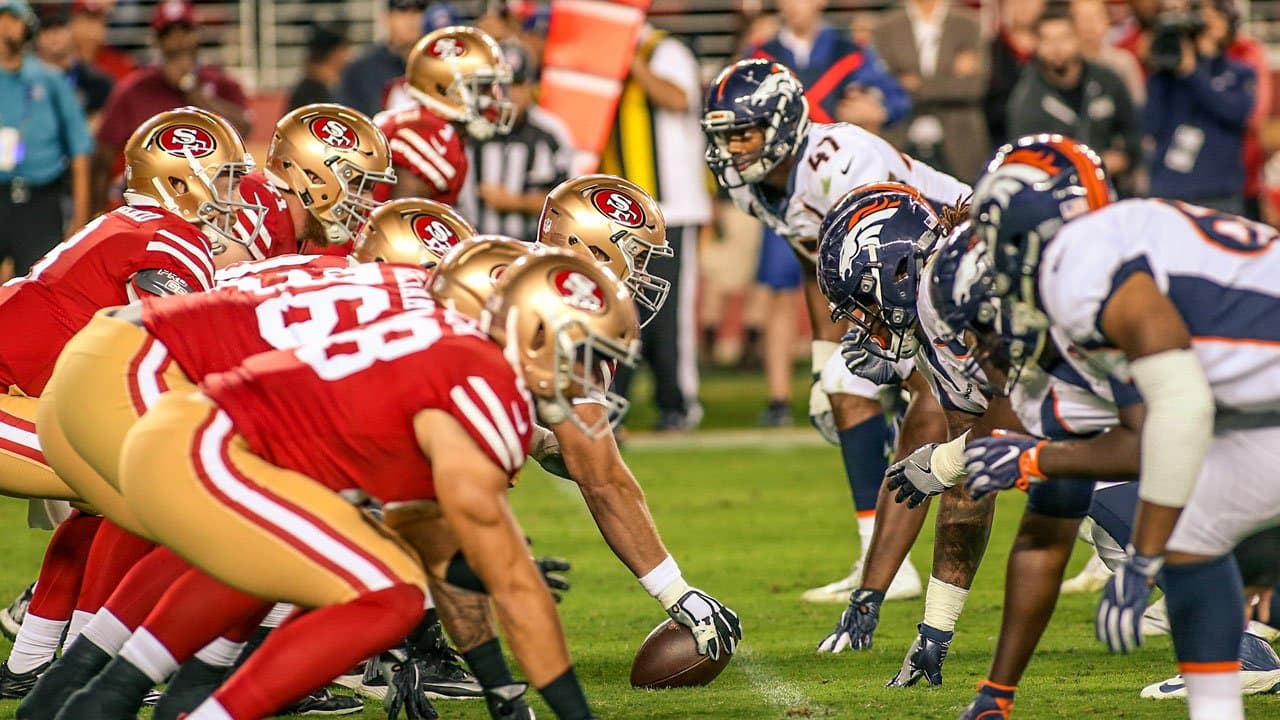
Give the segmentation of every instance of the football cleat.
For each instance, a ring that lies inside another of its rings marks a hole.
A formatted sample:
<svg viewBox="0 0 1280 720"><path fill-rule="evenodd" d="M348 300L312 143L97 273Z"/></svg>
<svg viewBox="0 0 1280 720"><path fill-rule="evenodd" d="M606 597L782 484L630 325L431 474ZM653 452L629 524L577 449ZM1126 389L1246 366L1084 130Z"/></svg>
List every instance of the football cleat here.
<svg viewBox="0 0 1280 720"><path fill-rule="evenodd" d="M886 687L911 687L923 678L931 685L937 686L943 683L942 667L949 649L950 642L954 632L938 630L922 623L918 627L919 634L910 648L898 673L886 683Z"/></svg>
<svg viewBox="0 0 1280 720"><path fill-rule="evenodd" d="M11 641L15 640L32 598L35 585L33 582L4 609L0 611L0 633Z"/></svg>
<svg viewBox="0 0 1280 720"><path fill-rule="evenodd" d="M314 692L280 712L281 715L292 716L335 716L350 715L362 712L364 708L364 703L360 698L347 695L334 695L326 688Z"/></svg>
<svg viewBox="0 0 1280 720"><path fill-rule="evenodd" d="M231 668L212 665L204 662L198 658L192 658L183 664L170 680L163 694L155 705L153 720L176 720L180 713L192 711L215 691L231 672Z"/></svg>
<svg viewBox="0 0 1280 720"><path fill-rule="evenodd" d="M1280 692L1280 657L1266 641L1247 631L1242 637L1240 648L1241 669L1239 673L1242 695L1276 694ZM1141 698L1156 699L1187 698L1187 692L1184 677L1180 674L1167 680L1147 686L1140 693Z"/></svg>
<svg viewBox="0 0 1280 720"><path fill-rule="evenodd" d="M362 662L347 672L335 679L332 684L352 690L357 690L360 686L367 667L367 663Z"/></svg>
<svg viewBox="0 0 1280 720"><path fill-rule="evenodd" d="M1001 698L997 698L984 694L979 694L975 698L961 715L959 720L1010 720L1013 706L1012 700Z"/></svg>
<svg viewBox="0 0 1280 720"><path fill-rule="evenodd" d="M859 560L852 567L848 575L829 584L808 590L802 594L801 599L806 602L839 604L848 602L851 594L862 585L863 560ZM900 567L885 593L885 601L912 599L920 597L923 591L920 576L908 557Z"/></svg>
<svg viewBox="0 0 1280 720"><path fill-rule="evenodd" d="M1168 635L1171 629L1165 598L1162 597L1147 607L1142 616L1141 631L1144 637Z"/></svg>
<svg viewBox="0 0 1280 720"><path fill-rule="evenodd" d="M1105 564L1095 550L1082 570L1075 576L1062 582L1060 592L1064 594L1096 592L1102 589L1113 573Z"/></svg>
<svg viewBox="0 0 1280 720"><path fill-rule="evenodd" d="M47 666L49 672L35 671L41 674L39 681L27 689L26 696L17 709L16 716L19 720L52 720L71 694L87 685L112 660L109 655L87 639L81 638L73 643L51 667Z"/></svg>
<svg viewBox="0 0 1280 720"><path fill-rule="evenodd" d="M419 670L419 684L425 696L432 699L470 699L483 697L483 689L473 675L466 670L459 656L450 648L444 647L420 655L412 660ZM362 696L384 701L388 692L388 675L392 675L391 668L399 665L406 654L404 650L393 650L380 655L378 659L368 663L356 692Z"/></svg>
<svg viewBox="0 0 1280 720"><path fill-rule="evenodd" d="M49 668L53 661L49 661L28 672L22 673L16 673L10 670L7 662L0 664L0 698L17 699L26 697L34 687L39 679Z"/></svg>
<svg viewBox="0 0 1280 720"><path fill-rule="evenodd" d="M146 696L155 684L150 677L123 658L116 656L94 679L71 694L55 716L57 720L135 720Z"/></svg>

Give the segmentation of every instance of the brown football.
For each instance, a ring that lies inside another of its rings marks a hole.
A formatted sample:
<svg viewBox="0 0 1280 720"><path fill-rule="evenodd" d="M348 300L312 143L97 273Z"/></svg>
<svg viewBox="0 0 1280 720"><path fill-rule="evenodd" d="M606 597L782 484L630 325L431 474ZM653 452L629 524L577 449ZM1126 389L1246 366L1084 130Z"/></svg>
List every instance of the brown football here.
<svg viewBox="0 0 1280 720"><path fill-rule="evenodd" d="M645 639L636 655L631 671L630 682L633 687L644 689L662 689L708 685L728 666L731 656L723 652L718 660L713 660L708 656L698 654L695 639L690 629L671 620L667 620L654 628Z"/></svg>

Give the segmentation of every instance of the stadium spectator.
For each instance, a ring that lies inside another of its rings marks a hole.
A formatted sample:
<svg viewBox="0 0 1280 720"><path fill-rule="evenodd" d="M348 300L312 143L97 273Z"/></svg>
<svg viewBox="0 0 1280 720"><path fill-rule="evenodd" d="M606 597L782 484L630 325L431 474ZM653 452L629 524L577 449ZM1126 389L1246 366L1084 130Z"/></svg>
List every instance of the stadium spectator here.
<svg viewBox="0 0 1280 720"><path fill-rule="evenodd" d="M671 291L663 307L642 331L642 354L654 375L656 401L660 412L658 429L675 431L695 428L703 416L698 393L696 313L697 244L701 226L711 222L711 205L704 162L705 140L699 123L702 93L698 62L688 47L672 36L645 25L637 41L637 48L615 117L613 133L602 155L601 171L630 179L657 199L666 220L668 242L675 256L650 262L648 272L671 282ZM614 387L625 396L633 373L620 371Z"/></svg>
<svg viewBox="0 0 1280 720"><path fill-rule="evenodd" d="M981 105L987 82L988 49L981 39L978 17L974 11L946 0L907 0L901 9L891 10L881 18L873 33L875 47L901 85L912 95L912 113L908 121L899 124L886 133L886 138L910 155L959 178L975 178L988 157L989 144Z"/></svg>
<svg viewBox="0 0 1280 720"><path fill-rule="evenodd" d="M1145 63L1150 41L1150 36L1166 0L1128 0L1129 16L1113 33L1116 37L1114 42L1115 46L1130 53L1141 64Z"/></svg>
<svg viewBox="0 0 1280 720"><path fill-rule="evenodd" d="M115 7L115 0L74 0L70 7L70 19L68 24L80 62L105 74L115 82L122 80L136 69L136 64L128 54L116 48L106 45L107 22L108 16Z"/></svg>
<svg viewBox="0 0 1280 720"><path fill-rule="evenodd" d="M496 41L501 44L505 44L518 38L521 20L518 10L517 3L510 0L485 0L482 5L481 11L475 22L475 26L489 34Z"/></svg>
<svg viewBox="0 0 1280 720"><path fill-rule="evenodd" d="M1135 105L1140 106L1145 104L1146 77L1141 66L1133 55L1111 44L1108 37L1111 28L1109 14L1104 0L1071 0L1070 9L1084 58L1108 68L1123 80Z"/></svg>
<svg viewBox="0 0 1280 720"><path fill-rule="evenodd" d="M97 143L93 165L93 207L95 211L107 208L109 185L122 166L121 152L130 135L144 121L157 113L183 106L196 106L223 116L244 136L249 132L248 98L240 85L219 68L201 63L199 58L200 22L195 6L186 0L166 0L156 6L151 21L152 37L158 60L157 64L137 69L114 87L103 112L103 120L96 134Z"/></svg>
<svg viewBox="0 0 1280 720"><path fill-rule="evenodd" d="M1066 135L1085 143L1099 153L1117 185L1123 185L1127 174L1140 160L1141 133L1136 112L1123 80L1109 69L1084 59L1072 15L1065 8L1051 7L1037 20L1035 26L1037 45L1035 60L1026 67L1009 100L1007 115L1007 130L1011 138L1034 133L1051 132Z"/></svg>
<svg viewBox="0 0 1280 720"><path fill-rule="evenodd" d="M424 12L422 24L422 33L426 34L438 29L460 24L462 22L459 14L454 6L447 2L434 2L427 6Z"/></svg>
<svg viewBox="0 0 1280 720"><path fill-rule="evenodd" d="M71 82L81 106L85 113L90 134L96 130L101 112L110 93L113 83L111 78L82 62L76 53L73 38L69 26L69 14L65 7L45 5L40 12L40 23L34 41L36 55L45 62L63 71Z"/></svg>
<svg viewBox="0 0 1280 720"><path fill-rule="evenodd" d="M28 54L25 47L35 28L36 17L26 0L0 0L0 228L0 259L12 261L11 273L0 269L0 274L25 275L33 263L60 242L64 235L63 201L69 185L72 197L71 227L77 229L89 221L89 155L91 143L82 110L67 79L57 70Z"/></svg>
<svg viewBox="0 0 1280 720"><path fill-rule="evenodd" d="M387 0L387 9L383 19L386 32L386 41L375 44L359 57L349 63L343 71L337 95L338 101L371 116L383 109L388 85L405 74L405 60L414 43L421 37L426 0Z"/></svg>
<svg viewBox="0 0 1280 720"><path fill-rule="evenodd" d="M334 91L339 81L343 69L350 59L351 46L346 34L347 27L341 23L315 23L310 26L307 47L306 65L303 78L292 89L288 102L288 111L312 103L328 103L334 101Z"/></svg>
<svg viewBox="0 0 1280 720"><path fill-rule="evenodd" d="M1265 46L1257 40L1244 33L1240 27L1239 8L1233 3L1226 3L1218 6L1220 12L1226 13L1231 30L1232 39L1226 47L1225 54L1228 58L1247 64L1254 70L1256 81L1255 105L1244 137L1243 158L1245 176L1244 197L1247 217L1261 219L1260 202L1262 167L1266 159L1259 134L1263 122L1271 113L1273 98L1273 80Z"/></svg>
<svg viewBox="0 0 1280 720"><path fill-rule="evenodd" d="M1001 25L996 37L991 40L990 75L984 105L989 137L992 143L998 146L1011 138L1006 126L1009 97L1020 78L1024 67L1030 62L1034 54L1036 41L1034 25L1036 20L1044 11L1046 0L1005 0L1002 9Z"/></svg>
<svg viewBox="0 0 1280 720"><path fill-rule="evenodd" d="M551 13L549 5L544 3L536 3L528 6L521 19L519 39L522 45L528 50L532 63L532 70L535 77L539 75L545 49L547 34L549 29Z"/></svg>
<svg viewBox="0 0 1280 720"><path fill-rule="evenodd" d="M514 124L509 135L495 137L482 143L467 143L469 170L459 201L459 209L481 233L506 235L527 240L537 238L537 224L547 193L555 186L568 179L573 157L573 150L562 122L534 103L535 86L529 54L517 45L508 44L503 50L514 74L510 94L516 113Z"/></svg>
<svg viewBox="0 0 1280 720"><path fill-rule="evenodd" d="M1150 159L1150 193L1155 196L1185 200L1230 213L1244 214L1243 140L1256 102L1256 76L1250 65L1230 59L1223 52L1231 41L1232 23L1222 7L1231 0L1215 0L1200 7L1201 24L1164 43L1169 34L1152 36L1147 61L1152 73L1148 83L1148 100L1144 116L1144 127L1154 144L1154 153Z"/></svg>

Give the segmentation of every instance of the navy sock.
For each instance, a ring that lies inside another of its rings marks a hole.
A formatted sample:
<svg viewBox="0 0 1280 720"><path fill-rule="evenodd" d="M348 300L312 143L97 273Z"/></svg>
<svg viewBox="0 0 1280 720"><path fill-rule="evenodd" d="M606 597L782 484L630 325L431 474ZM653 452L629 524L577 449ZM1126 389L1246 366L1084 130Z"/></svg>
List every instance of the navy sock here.
<svg viewBox="0 0 1280 720"><path fill-rule="evenodd" d="M1162 573L1176 656L1181 666L1237 662L1244 624L1242 610L1244 602L1241 578L1234 558L1229 554L1206 562L1165 566Z"/></svg>
<svg viewBox="0 0 1280 720"><path fill-rule="evenodd" d="M839 431L839 439L847 477L856 510L861 512L874 510L887 466L885 451L889 428L884 415L879 414L848 429Z"/></svg>

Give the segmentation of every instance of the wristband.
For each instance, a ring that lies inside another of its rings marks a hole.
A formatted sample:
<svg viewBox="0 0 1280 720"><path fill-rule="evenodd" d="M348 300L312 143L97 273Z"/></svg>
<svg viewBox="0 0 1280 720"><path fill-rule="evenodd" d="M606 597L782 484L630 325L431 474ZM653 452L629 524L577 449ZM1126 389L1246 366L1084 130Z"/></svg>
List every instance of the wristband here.
<svg viewBox="0 0 1280 720"><path fill-rule="evenodd" d="M663 603L664 609L675 604L674 600L668 605L664 599L674 594L676 601L686 592L689 586L683 579L678 564L669 553L666 558L654 568L639 579L640 584L651 596Z"/></svg>
<svg viewBox="0 0 1280 720"><path fill-rule="evenodd" d="M1126 546L1126 553L1129 557L1131 566L1139 573L1148 578L1154 578L1164 566L1164 557L1160 555L1152 556L1139 554L1132 544Z"/></svg>
<svg viewBox="0 0 1280 720"><path fill-rule="evenodd" d="M941 484L952 487L967 476L964 453L970 431L966 431L963 435L937 446L930 457L930 468L933 475Z"/></svg>
<svg viewBox="0 0 1280 720"><path fill-rule="evenodd" d="M829 360L839 349L839 344L835 342L824 340L813 340L811 343L811 370L815 375L820 374Z"/></svg>
<svg viewBox="0 0 1280 720"><path fill-rule="evenodd" d="M1029 450L1021 455L1019 459L1019 468L1020 476L1016 484L1017 488L1026 491L1029 487L1032 479L1042 481L1048 478L1039 468L1039 456L1041 449L1048 444L1048 440L1041 440Z"/></svg>

